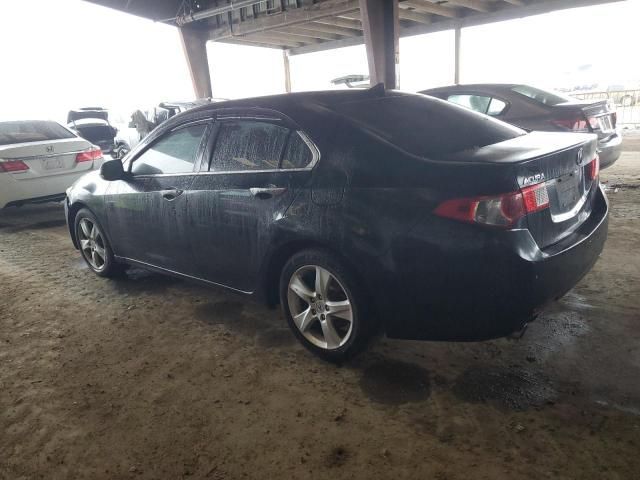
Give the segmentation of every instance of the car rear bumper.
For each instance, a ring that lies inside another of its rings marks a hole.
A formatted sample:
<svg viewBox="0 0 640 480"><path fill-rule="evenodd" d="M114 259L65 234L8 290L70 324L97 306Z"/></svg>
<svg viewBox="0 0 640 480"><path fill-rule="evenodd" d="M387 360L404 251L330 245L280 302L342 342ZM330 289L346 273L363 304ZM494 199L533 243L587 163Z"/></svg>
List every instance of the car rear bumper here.
<svg viewBox="0 0 640 480"><path fill-rule="evenodd" d="M18 179L16 177L22 174L0 173L0 209L5 207L18 206L28 203L41 203L49 201L58 201L64 198L66 189L78 178L86 172L83 171L66 174L55 175L44 177L26 178Z"/></svg>
<svg viewBox="0 0 640 480"><path fill-rule="evenodd" d="M608 229L608 204L604 192L599 187L592 215L579 229L561 242L543 250L538 247L528 230L489 232L483 237L451 233L447 245L421 245L431 251L421 250L415 237L399 243L388 262L398 265L404 261L403 271L392 276L395 282L387 282L385 287L389 293L379 307L388 337L411 339L471 341L506 336L523 328L545 304L564 295L591 269L603 249ZM429 239L429 232L417 232L418 236Z"/></svg>
<svg viewBox="0 0 640 480"><path fill-rule="evenodd" d="M598 150L600 161L600 167L603 169L612 165L620 156L622 152L622 135L620 131L617 131L616 133L604 140L600 140L598 143Z"/></svg>

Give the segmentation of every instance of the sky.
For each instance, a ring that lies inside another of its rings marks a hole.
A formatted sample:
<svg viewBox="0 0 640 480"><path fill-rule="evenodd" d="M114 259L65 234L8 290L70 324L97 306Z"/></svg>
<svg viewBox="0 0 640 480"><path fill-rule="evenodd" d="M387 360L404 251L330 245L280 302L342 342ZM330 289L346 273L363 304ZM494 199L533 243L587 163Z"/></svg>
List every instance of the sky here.
<svg viewBox="0 0 640 480"><path fill-rule="evenodd" d="M81 106L104 106L123 112L155 105L161 101L193 99L193 92L177 29L78 0L40 0L20 1L0 0L0 118L49 118L63 121L69 109ZM583 8L463 29L461 82L521 82L549 88L574 86L597 83L605 88L611 84L640 88L640 63L633 52L637 44L637 27L640 16L640 0L628 0L617 3ZM207 45L214 97L236 98L285 92L281 50L214 43ZM412 91L453 83L453 31L401 38L399 74L401 90ZM331 88L330 79L349 74L362 74L368 72L364 45L291 57L292 89L298 91Z"/></svg>

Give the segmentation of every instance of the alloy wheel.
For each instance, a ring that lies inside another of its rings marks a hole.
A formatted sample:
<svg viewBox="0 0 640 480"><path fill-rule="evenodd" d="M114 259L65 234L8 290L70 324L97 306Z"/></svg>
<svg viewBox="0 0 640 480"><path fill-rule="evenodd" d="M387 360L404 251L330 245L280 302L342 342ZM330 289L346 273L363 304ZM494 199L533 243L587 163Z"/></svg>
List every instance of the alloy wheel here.
<svg viewBox="0 0 640 480"><path fill-rule="evenodd" d="M106 262L106 252L104 240L102 233L96 224L88 218L82 218L79 223L80 228L78 234L81 250L84 257L93 269L97 271L101 271L105 268Z"/></svg>
<svg viewBox="0 0 640 480"><path fill-rule="evenodd" d="M294 323L302 335L310 342L317 347L328 350L334 350L344 345L351 336L353 328L353 311L351 301L347 292L336 277L325 268L315 265L308 265L300 268L292 275L289 281L287 294L288 306Z"/></svg>

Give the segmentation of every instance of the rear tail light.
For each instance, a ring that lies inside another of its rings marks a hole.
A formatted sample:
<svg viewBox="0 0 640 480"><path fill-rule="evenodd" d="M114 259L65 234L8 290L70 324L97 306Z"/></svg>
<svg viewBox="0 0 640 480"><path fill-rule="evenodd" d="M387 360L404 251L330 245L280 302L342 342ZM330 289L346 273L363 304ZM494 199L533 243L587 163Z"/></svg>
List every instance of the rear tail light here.
<svg viewBox="0 0 640 480"><path fill-rule="evenodd" d="M20 160L9 160L7 161L0 161L0 172L20 172L24 171L29 170L28 165L24 162Z"/></svg>
<svg viewBox="0 0 640 480"><path fill-rule="evenodd" d="M587 121L583 118L571 118L569 119L556 119L551 121L554 125L570 130L577 132L588 132Z"/></svg>
<svg viewBox="0 0 640 480"><path fill-rule="evenodd" d="M536 185L525 187L518 191L495 196L485 196L448 200L440 204L434 211L436 215L465 222L494 226L507 227L514 225L522 216L548 208L549 200L546 184L542 183Z"/></svg>
<svg viewBox="0 0 640 480"><path fill-rule="evenodd" d="M103 156L102 152L100 148L94 148L87 151L81 152L76 155L76 162L78 163L82 162L91 161L102 158Z"/></svg>
<svg viewBox="0 0 640 480"><path fill-rule="evenodd" d="M596 153L596 155L591 162L589 168L589 177L592 181L598 178L600 166L599 163L599 157Z"/></svg>

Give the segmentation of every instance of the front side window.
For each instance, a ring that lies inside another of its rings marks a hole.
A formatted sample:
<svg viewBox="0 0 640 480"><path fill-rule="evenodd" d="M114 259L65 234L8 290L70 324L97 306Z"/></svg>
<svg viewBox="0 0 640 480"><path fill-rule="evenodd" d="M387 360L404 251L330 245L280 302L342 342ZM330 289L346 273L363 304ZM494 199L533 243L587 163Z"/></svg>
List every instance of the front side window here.
<svg viewBox="0 0 640 480"><path fill-rule="evenodd" d="M133 175L176 174L192 172L196 161L207 125L202 123L181 128L170 132L156 142L133 162L132 171Z"/></svg>
<svg viewBox="0 0 640 480"><path fill-rule="evenodd" d="M282 155L291 132L288 128L270 123L250 120L221 121L209 171L235 171L258 170L269 170L278 169Z"/></svg>

